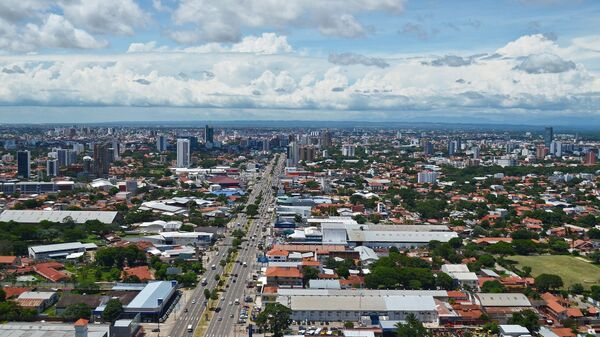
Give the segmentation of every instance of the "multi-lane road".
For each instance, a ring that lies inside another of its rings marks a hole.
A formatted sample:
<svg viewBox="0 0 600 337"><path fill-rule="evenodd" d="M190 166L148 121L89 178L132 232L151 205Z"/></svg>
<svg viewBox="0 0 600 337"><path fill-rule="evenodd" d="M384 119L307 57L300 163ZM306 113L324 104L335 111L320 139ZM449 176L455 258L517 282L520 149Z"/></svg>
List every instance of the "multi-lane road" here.
<svg viewBox="0 0 600 337"><path fill-rule="evenodd" d="M270 217L269 209L274 203L273 186L278 186L278 178L283 169L284 156L277 156L265 169L260 180L256 182L248 199L248 205L254 203L259 195L262 195L257 218L250 222L249 230L246 236L246 241L238 251L237 261L234 265L227 282L224 292L220 294L219 302L215 306L220 308L219 312L215 312L205 333L205 337L221 337L234 336L240 310L244 303L244 298L248 292L246 286L250 279L256 263L259 243L261 236L261 227L269 223ZM187 312L181 309L169 336L176 337L185 337L190 336L194 333L202 315L205 311L204 289L213 289L217 287L216 275L224 275L224 268L220 266L219 261L226 258L228 250L231 246L233 239L230 235L232 230L236 228L238 223L245 227L248 220L245 214L240 214L231 221L225 238L219 245L215 256L206 267L207 272L201 276L207 280L207 286L199 285L187 296L183 300L188 303L182 303L183 308L187 308ZM194 332L187 331L191 324ZM211 265L217 266L213 271ZM237 298L240 304L235 304Z"/></svg>

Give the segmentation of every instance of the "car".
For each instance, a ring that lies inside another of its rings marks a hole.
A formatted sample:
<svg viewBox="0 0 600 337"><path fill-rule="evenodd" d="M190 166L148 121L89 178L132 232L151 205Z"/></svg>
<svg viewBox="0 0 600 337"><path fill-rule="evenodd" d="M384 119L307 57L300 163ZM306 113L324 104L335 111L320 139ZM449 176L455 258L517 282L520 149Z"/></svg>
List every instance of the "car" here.
<svg viewBox="0 0 600 337"><path fill-rule="evenodd" d="M217 313L221 311L221 307L217 307L216 309L215 307L215 312L217 312Z"/></svg>
<svg viewBox="0 0 600 337"><path fill-rule="evenodd" d="M196 304L196 300L192 300L192 304Z"/></svg>
<svg viewBox="0 0 600 337"><path fill-rule="evenodd" d="M230 314L230 318L234 318L234 314Z"/></svg>
<svg viewBox="0 0 600 337"><path fill-rule="evenodd" d="M223 317L218 317L218 321L222 321Z"/></svg>
<svg viewBox="0 0 600 337"><path fill-rule="evenodd" d="M185 308L184 311L186 314L188 312L188 308Z"/></svg>

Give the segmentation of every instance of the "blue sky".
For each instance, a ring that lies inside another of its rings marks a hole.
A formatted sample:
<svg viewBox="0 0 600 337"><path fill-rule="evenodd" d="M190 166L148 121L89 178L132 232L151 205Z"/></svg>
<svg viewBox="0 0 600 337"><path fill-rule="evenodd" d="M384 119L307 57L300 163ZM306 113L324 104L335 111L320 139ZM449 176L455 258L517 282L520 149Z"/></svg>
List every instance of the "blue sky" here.
<svg viewBox="0 0 600 337"><path fill-rule="evenodd" d="M37 122L42 116L68 122L77 114L85 121L191 119L338 119L440 120L510 122L518 118L528 120L596 118L600 104L600 2L592 0L481 0L477 1L407 0L328 0L324 1L282 0L213 1L201 0L3 0L0 4L0 90L0 122Z"/></svg>

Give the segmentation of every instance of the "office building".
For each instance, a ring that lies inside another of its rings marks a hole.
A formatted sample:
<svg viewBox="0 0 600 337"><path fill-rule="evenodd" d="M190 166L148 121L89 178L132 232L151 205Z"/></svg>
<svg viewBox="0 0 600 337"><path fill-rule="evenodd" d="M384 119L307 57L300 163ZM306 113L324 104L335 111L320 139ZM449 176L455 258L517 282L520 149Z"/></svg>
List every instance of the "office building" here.
<svg viewBox="0 0 600 337"><path fill-rule="evenodd" d="M343 145L342 146L342 156L349 157L354 157L356 148L354 144L345 144Z"/></svg>
<svg viewBox="0 0 600 337"><path fill-rule="evenodd" d="M438 174L437 172L429 171L423 171L418 173L418 183L436 183L438 178Z"/></svg>
<svg viewBox="0 0 600 337"><path fill-rule="evenodd" d="M70 165L71 163L70 159L71 159L70 155L70 151L67 149L58 148L60 149L55 149L54 152L56 152L56 158L58 162L59 167L66 167Z"/></svg>
<svg viewBox="0 0 600 337"><path fill-rule="evenodd" d="M214 130L213 128L206 125L204 131L204 140L205 144L212 144L214 141Z"/></svg>
<svg viewBox="0 0 600 337"><path fill-rule="evenodd" d="M596 164L597 159L596 150L589 150L585 155L584 160L584 164L587 165L592 165Z"/></svg>
<svg viewBox="0 0 600 337"><path fill-rule="evenodd" d="M23 151L18 151L17 154L17 176L20 178L28 179L30 176L31 161L30 152L27 150Z"/></svg>
<svg viewBox="0 0 600 337"><path fill-rule="evenodd" d="M326 149L331 147L332 145L332 136L331 132L327 129L320 133L320 146L322 149Z"/></svg>
<svg viewBox="0 0 600 337"><path fill-rule="evenodd" d="M167 149L167 140L165 136L163 135L158 135L156 138L156 143L157 151L162 152L166 151Z"/></svg>
<svg viewBox="0 0 600 337"><path fill-rule="evenodd" d="M46 172L47 176L52 177L54 177L58 175L58 160L56 159L48 159L46 163Z"/></svg>
<svg viewBox="0 0 600 337"><path fill-rule="evenodd" d="M297 142L294 141L290 143L289 144L287 148L287 166L296 166L300 160L300 147Z"/></svg>
<svg viewBox="0 0 600 337"><path fill-rule="evenodd" d="M113 154L110 147L108 143L95 143L93 149L93 156L94 172L97 177L108 177L111 161L112 163Z"/></svg>
<svg viewBox="0 0 600 337"><path fill-rule="evenodd" d="M550 151L549 151L552 156L561 157L562 155L563 150L562 149L562 142L554 140L553 140L550 145Z"/></svg>
<svg viewBox="0 0 600 337"><path fill-rule="evenodd" d="M190 166L190 140L181 138L177 140L177 167L182 168L186 168Z"/></svg>
<svg viewBox="0 0 600 337"><path fill-rule="evenodd" d="M553 136L553 128L551 127L546 127L544 131L544 145L549 148L550 148L550 145L554 139Z"/></svg>
<svg viewBox="0 0 600 337"><path fill-rule="evenodd" d="M434 147L432 143L430 141L426 140L424 141L423 142L423 154L428 155L433 155L434 153Z"/></svg>

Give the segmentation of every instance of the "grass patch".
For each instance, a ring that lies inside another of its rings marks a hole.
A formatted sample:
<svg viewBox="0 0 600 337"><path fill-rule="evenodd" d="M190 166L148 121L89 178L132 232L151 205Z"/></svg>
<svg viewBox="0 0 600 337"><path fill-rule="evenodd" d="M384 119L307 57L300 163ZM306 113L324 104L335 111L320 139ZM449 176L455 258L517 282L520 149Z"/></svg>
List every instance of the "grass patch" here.
<svg viewBox="0 0 600 337"><path fill-rule="evenodd" d="M565 289L576 283L581 283L584 287L588 289L593 285L600 284L600 267L589 262L567 255L543 255L541 256L511 256L506 259L516 261L520 270L524 266L528 266L532 268L532 276L537 276L544 273L549 274L554 274L560 276L564 283Z"/></svg>

